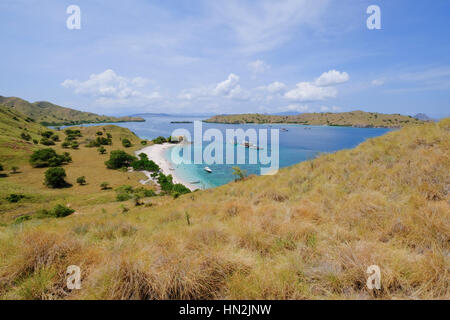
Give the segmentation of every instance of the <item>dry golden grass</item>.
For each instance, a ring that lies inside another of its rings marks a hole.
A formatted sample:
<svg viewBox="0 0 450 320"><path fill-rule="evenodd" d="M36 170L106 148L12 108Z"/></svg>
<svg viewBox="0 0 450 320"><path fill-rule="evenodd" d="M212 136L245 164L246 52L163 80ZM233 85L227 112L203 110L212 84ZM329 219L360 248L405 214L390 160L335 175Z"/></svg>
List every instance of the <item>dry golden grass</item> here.
<svg viewBox="0 0 450 320"><path fill-rule="evenodd" d="M85 213L60 219L32 220L21 224L0 227L0 294L3 298L38 299L284 299L449 299L450 199L450 118L440 122L408 127L368 141L354 149L342 151L283 169L275 176L254 177L217 188L185 195L175 200L161 197L154 198L152 207L134 207L129 203L129 212L121 213L117 204L106 197L103 203L89 203L89 192L83 192L72 201ZM82 272L82 289L70 292L66 289L63 275L68 265L80 265ZM379 292L366 289L367 267L375 264L381 267L382 288ZM87 169L80 164L76 172ZM189 226L186 217L187 213L191 217ZM17 178L16 185L25 184ZM80 161L74 157L74 166Z"/></svg>

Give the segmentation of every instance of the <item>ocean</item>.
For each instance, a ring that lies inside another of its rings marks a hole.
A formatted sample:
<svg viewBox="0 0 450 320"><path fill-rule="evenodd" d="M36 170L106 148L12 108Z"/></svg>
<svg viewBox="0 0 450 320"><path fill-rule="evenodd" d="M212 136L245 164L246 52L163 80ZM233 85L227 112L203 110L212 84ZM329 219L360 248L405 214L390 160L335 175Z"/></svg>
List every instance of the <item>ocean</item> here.
<svg viewBox="0 0 450 320"><path fill-rule="evenodd" d="M248 124L242 125L202 123L203 133L209 129L217 129L224 134L223 148L224 152L229 144L233 145L235 158L239 148L244 148L246 163L237 165L243 170L247 170L247 174L260 174L261 167L267 167L259 163L255 164L249 164L249 150L240 145L241 141L237 141L239 145L234 145L233 141L226 140L225 135L227 129L235 130L239 128L244 130L253 129L257 130L262 129L280 129L279 138L279 168L290 166L300 162L312 159L323 153L330 153L345 149L353 148L365 140L382 135L392 130L383 128L364 128L317 126L292 125L278 124L268 125ZM194 182L202 189L223 185L234 180L233 171L234 164L212 164L203 163L199 164L176 164L172 165L179 177L186 181ZM132 122L115 124L129 129L141 138L150 140L160 136L169 137L175 129L187 129L193 137L194 123L171 123L171 122L204 120L204 118L180 116L146 116L146 122ZM171 148L165 154L166 159L173 162ZM208 174L204 169L207 165L213 172ZM269 132L268 150L263 151L271 153ZM203 142L204 148L211 142ZM84 126L91 126L96 124L88 124ZM195 149L192 145L192 154ZM257 154L261 153L258 149Z"/></svg>

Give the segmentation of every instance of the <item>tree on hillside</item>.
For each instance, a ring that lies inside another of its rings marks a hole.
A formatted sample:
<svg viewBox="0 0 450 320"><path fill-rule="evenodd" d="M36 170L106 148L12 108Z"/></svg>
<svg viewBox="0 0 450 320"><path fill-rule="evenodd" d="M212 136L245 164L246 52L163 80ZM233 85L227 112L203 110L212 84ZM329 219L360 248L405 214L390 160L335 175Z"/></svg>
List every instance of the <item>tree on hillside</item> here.
<svg viewBox="0 0 450 320"><path fill-rule="evenodd" d="M78 177L76 181L80 186L81 186L86 184L86 180L85 176L80 176L82 177Z"/></svg>
<svg viewBox="0 0 450 320"><path fill-rule="evenodd" d="M66 164L72 161L70 154L66 152L62 155L58 155L55 150L50 148L41 149L34 152L31 156L29 161L32 166L36 168L51 167L56 167L61 165Z"/></svg>
<svg viewBox="0 0 450 320"><path fill-rule="evenodd" d="M132 146L131 142L130 141L130 140L125 138L125 139L122 140L122 145L126 148L128 148Z"/></svg>
<svg viewBox="0 0 450 320"><path fill-rule="evenodd" d="M104 182L100 184L101 190L106 190L110 188L109 185L109 183L108 182Z"/></svg>
<svg viewBox="0 0 450 320"><path fill-rule="evenodd" d="M114 150L116 151L111 151L109 160L105 162L105 165L110 169L119 169L125 167L129 167L133 161L137 160L137 158L121 150Z"/></svg>
<svg viewBox="0 0 450 320"><path fill-rule="evenodd" d="M98 152L103 155L104 154L106 153L106 150L102 145L99 149L98 147Z"/></svg>
<svg viewBox="0 0 450 320"><path fill-rule="evenodd" d="M66 176L66 173L64 169L60 167L54 167L56 168L51 168L46 171L45 174L45 185L51 188L63 188L67 186L68 186L68 184L65 180Z"/></svg>
<svg viewBox="0 0 450 320"><path fill-rule="evenodd" d="M235 176L235 181L239 181L245 179L246 175L247 177L247 172L246 170L242 170L240 167L236 166L232 168L234 170L232 174Z"/></svg>

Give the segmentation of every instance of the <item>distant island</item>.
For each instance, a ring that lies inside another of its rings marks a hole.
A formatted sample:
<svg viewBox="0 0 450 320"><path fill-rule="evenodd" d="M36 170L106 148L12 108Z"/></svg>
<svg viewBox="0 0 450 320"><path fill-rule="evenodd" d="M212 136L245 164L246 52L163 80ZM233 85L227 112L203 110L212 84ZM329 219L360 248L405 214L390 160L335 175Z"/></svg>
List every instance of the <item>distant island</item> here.
<svg viewBox="0 0 450 320"><path fill-rule="evenodd" d="M80 111L56 105L49 102L37 102L31 103L18 97L6 97L0 96L0 103L15 110L28 117L34 121L45 126L57 126L74 125L90 123L109 123L132 122L145 122L145 118L128 116L122 117L115 117L100 115L93 113Z"/></svg>
<svg viewBox="0 0 450 320"><path fill-rule="evenodd" d="M172 121L169 123L174 124L189 124L194 122L192 121Z"/></svg>
<svg viewBox="0 0 450 320"><path fill-rule="evenodd" d="M291 124L314 125L342 126L368 128L399 128L411 124L420 124L424 122L410 116L406 116L398 114L387 114L359 111L351 111L353 112L333 113L306 113L295 115L283 115L247 114L221 115L217 115L205 120L205 122L212 123L241 124Z"/></svg>

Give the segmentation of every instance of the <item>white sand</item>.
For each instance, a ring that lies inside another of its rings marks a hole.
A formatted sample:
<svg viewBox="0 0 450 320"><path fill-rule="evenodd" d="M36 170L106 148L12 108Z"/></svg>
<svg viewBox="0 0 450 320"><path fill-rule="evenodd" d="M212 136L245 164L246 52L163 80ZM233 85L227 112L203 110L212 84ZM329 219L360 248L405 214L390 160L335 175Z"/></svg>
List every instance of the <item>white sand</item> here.
<svg viewBox="0 0 450 320"><path fill-rule="evenodd" d="M184 185L192 191L199 188L199 187L186 181L182 179L176 174L176 170L170 170L170 168L173 168L168 160L165 159L164 154L166 150L175 146L174 144L166 143L162 144L155 144L144 148L135 152L137 156L141 153L147 154L148 158L158 164L162 172L166 175L172 174L174 184L175 183L180 183ZM153 180L151 177L151 173L146 171L142 171L149 179Z"/></svg>

